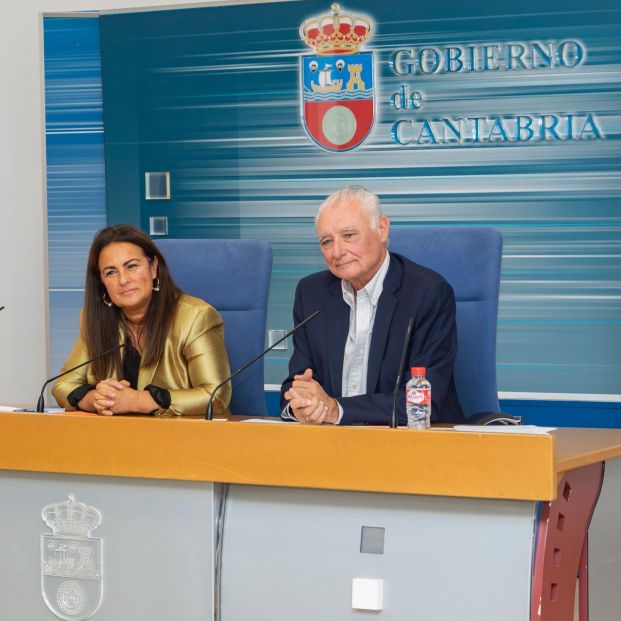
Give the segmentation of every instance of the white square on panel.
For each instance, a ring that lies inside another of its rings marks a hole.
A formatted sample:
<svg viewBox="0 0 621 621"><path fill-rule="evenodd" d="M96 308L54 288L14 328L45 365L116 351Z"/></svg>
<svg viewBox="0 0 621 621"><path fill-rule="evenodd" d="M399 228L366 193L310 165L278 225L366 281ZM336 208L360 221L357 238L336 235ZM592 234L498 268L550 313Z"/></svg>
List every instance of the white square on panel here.
<svg viewBox="0 0 621 621"><path fill-rule="evenodd" d="M166 235L168 234L168 220L166 216L153 216L149 218L149 233L151 236Z"/></svg>
<svg viewBox="0 0 621 621"><path fill-rule="evenodd" d="M353 578L352 583L352 608L362 610L379 611L383 609L383 579L375 579Z"/></svg>
<svg viewBox="0 0 621 621"><path fill-rule="evenodd" d="M285 330L277 329L268 330L268 347L272 346L272 345L285 336L286 332ZM285 340L274 347L274 350L288 350L287 340Z"/></svg>
<svg viewBox="0 0 621 621"><path fill-rule="evenodd" d="M145 200L170 200L170 172L145 172Z"/></svg>

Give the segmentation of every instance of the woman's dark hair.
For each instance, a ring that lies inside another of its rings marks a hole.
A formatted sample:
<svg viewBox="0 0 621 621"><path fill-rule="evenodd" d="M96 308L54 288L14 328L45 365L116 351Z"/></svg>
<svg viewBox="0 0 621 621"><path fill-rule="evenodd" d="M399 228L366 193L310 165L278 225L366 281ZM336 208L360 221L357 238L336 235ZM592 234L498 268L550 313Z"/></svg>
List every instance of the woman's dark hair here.
<svg viewBox="0 0 621 621"><path fill-rule="evenodd" d="M93 241L89 253L86 275L84 307L82 329L82 337L86 344L89 357L95 357L119 344L119 326L124 326L124 319L119 307L104 304L103 297L106 290L101 278L99 267L99 256L103 249L111 243L127 242L140 247L151 264L156 256L158 260L157 275L159 282L159 291L154 291L144 319L143 326L145 341L141 364L146 366L157 362L163 354L165 342L177 302L182 293L173 281L163 256L151 239L141 230L129 225L113 225L105 228L98 232ZM92 365L95 376L99 380L110 376L113 369L118 377L122 378L122 357L119 349L111 355L94 361Z"/></svg>

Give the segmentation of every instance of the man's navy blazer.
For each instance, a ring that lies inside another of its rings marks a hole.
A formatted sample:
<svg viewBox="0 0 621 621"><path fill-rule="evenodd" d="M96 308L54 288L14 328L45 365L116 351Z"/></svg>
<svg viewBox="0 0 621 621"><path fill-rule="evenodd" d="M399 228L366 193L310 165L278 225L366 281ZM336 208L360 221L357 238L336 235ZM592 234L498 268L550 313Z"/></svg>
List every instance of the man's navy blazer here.
<svg viewBox="0 0 621 621"><path fill-rule="evenodd" d="M414 319L406 366L397 398L397 411L400 424L405 424L405 387L412 366L425 366L432 391L432 422L461 422L464 418L454 385L453 366L457 350L457 339L455 318L456 306L452 288L440 275L397 254L390 252L390 262L378 303L370 346L366 395L341 398L343 361L350 320L350 308L343 299L341 281L327 270L303 278L297 285L293 312L295 325L318 309L320 314L294 335L294 351L289 364L289 376L280 389L282 408L288 403L283 396L292 383L294 375L301 374L308 368L313 369L313 378L322 385L326 393L338 400L344 412L341 424L388 424L391 416L394 389L409 319Z"/></svg>

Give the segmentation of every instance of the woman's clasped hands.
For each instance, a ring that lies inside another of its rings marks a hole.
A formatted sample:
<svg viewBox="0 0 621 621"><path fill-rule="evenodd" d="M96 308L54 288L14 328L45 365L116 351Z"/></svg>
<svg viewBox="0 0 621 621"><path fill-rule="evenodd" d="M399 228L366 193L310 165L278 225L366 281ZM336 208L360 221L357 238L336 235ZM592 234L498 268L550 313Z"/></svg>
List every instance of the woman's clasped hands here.
<svg viewBox="0 0 621 621"><path fill-rule="evenodd" d="M117 380L108 378L97 383L93 402L96 412L100 415L108 415L121 414L139 411L138 403L139 399L138 391L130 388L130 383L126 380Z"/></svg>

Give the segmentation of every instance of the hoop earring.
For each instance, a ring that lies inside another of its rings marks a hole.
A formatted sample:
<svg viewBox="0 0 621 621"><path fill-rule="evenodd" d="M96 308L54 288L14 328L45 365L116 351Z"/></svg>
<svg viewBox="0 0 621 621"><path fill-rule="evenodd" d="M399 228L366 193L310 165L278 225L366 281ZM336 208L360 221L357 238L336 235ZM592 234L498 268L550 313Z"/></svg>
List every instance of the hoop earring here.
<svg viewBox="0 0 621 621"><path fill-rule="evenodd" d="M153 291L160 291L160 280L158 276L156 276L153 280Z"/></svg>
<svg viewBox="0 0 621 621"><path fill-rule="evenodd" d="M107 291L105 291L102 296L103 302L106 306L111 307L113 306L113 303L109 297L107 293Z"/></svg>

